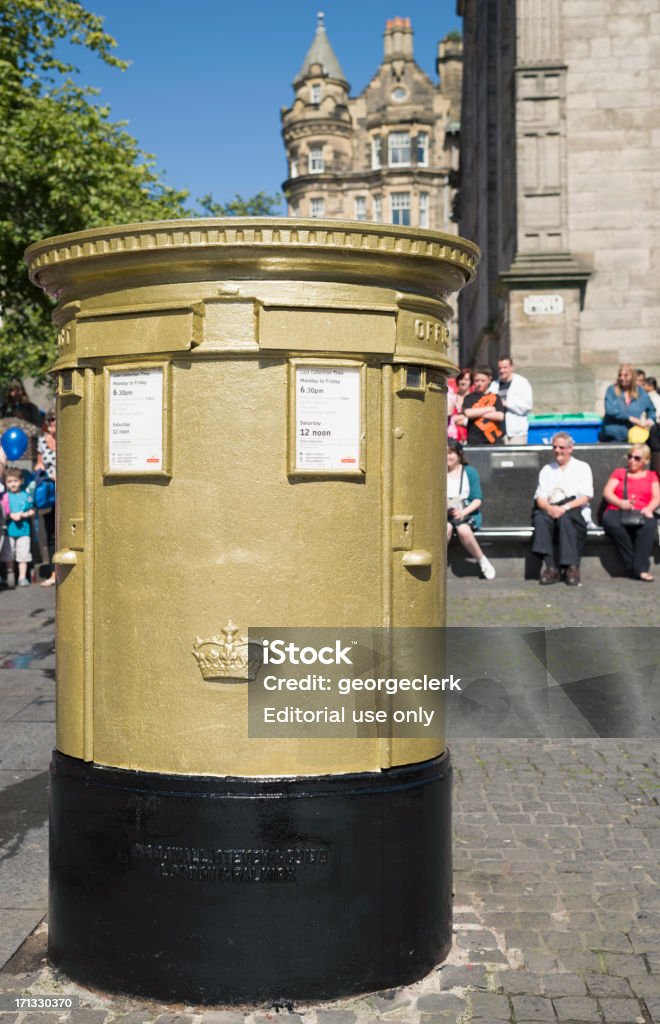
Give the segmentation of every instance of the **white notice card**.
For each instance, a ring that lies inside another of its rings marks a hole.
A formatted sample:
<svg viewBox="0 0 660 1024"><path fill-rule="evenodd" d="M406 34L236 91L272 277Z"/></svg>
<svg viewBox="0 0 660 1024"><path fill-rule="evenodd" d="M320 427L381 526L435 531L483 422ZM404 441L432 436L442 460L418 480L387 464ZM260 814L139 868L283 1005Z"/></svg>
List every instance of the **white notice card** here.
<svg viewBox="0 0 660 1024"><path fill-rule="evenodd" d="M114 371L109 373L108 463L110 472L133 472L146 473L163 472L163 368L130 371Z"/></svg>
<svg viewBox="0 0 660 1024"><path fill-rule="evenodd" d="M361 367L297 366L295 383L296 391L296 456L295 469L305 471L360 472L361 410Z"/></svg>

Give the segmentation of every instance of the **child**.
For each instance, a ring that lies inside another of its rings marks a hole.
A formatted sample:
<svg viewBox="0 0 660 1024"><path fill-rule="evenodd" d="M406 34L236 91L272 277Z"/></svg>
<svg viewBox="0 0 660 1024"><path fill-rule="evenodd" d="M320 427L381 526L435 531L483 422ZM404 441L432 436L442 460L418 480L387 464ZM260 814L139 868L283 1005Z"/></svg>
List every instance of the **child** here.
<svg viewBox="0 0 660 1024"><path fill-rule="evenodd" d="M32 561L30 520L34 515L33 499L23 490L23 473L18 467L8 467L5 476L6 494L1 497L6 521L7 535L4 539L0 553L2 560L10 564L15 560L18 564L18 577L17 586L24 587L31 585L27 575L28 563Z"/></svg>

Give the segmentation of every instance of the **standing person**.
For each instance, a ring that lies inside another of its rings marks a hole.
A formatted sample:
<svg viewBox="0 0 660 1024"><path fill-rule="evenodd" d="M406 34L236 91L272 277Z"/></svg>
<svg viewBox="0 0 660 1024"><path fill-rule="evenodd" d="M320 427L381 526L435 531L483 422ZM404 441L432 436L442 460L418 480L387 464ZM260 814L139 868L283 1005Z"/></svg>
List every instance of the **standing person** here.
<svg viewBox="0 0 660 1024"><path fill-rule="evenodd" d="M540 576L540 585L557 583L562 577L568 586L580 585L580 564L583 545L586 536L589 513L588 507L593 494L593 480L591 468L586 462L573 458L574 440L566 432L559 432L552 437L553 461L541 469L537 487L534 497L536 506L533 515L533 552L543 558L545 564ZM557 545L558 557L554 553Z"/></svg>
<svg viewBox="0 0 660 1024"><path fill-rule="evenodd" d="M9 467L4 475L7 492L2 498L7 524L7 533L0 552L1 559L10 564L15 561L18 565L18 575L17 586L22 587L30 586L30 582L27 577L28 564L32 561L30 521L34 514L32 498L23 489L23 473L18 467Z"/></svg>
<svg viewBox="0 0 660 1024"><path fill-rule="evenodd" d="M462 416L464 398L472 391L472 371L466 367L460 371L456 378L454 387L448 390L448 424L447 431L448 437L464 443L467 439L467 427L456 422L458 418Z"/></svg>
<svg viewBox="0 0 660 1024"><path fill-rule="evenodd" d="M528 433L528 417L533 405L533 394L530 382L523 376L514 372L514 363L510 356L502 356L498 361L498 381L493 383L490 388L491 392L498 394L505 410L505 434L504 443L508 445L527 445Z"/></svg>
<svg viewBox="0 0 660 1024"><path fill-rule="evenodd" d="M467 426L467 439L469 445L498 445L504 443L504 426L505 410L499 396L488 391L492 381L492 372L488 366L483 365L476 368L473 375L474 391L463 399L463 415L457 418L457 424Z"/></svg>
<svg viewBox="0 0 660 1024"><path fill-rule="evenodd" d="M21 381L16 378L10 382L5 399L0 409L0 418L19 418L38 427L41 425L41 416L36 405L31 402Z"/></svg>
<svg viewBox="0 0 660 1024"><path fill-rule="evenodd" d="M655 421L655 410L653 404L645 391L637 384L637 372L631 364L622 364L618 370L616 382L608 387L605 396L605 414L599 436L601 442L627 443L629 429L634 426L650 427L648 420Z"/></svg>
<svg viewBox="0 0 660 1024"><path fill-rule="evenodd" d="M496 571L483 552L474 534L481 524L482 491L477 470L467 464L461 443L451 439L447 442L447 501L448 511L447 538L448 544L454 533L468 553L477 560L485 579L490 580L495 579Z"/></svg>
<svg viewBox="0 0 660 1024"><path fill-rule="evenodd" d="M647 376L642 384L642 386L655 408L655 418L656 422L660 422L660 395L657 390L657 383L656 378L652 376Z"/></svg>
<svg viewBox="0 0 660 1024"><path fill-rule="evenodd" d="M654 512L660 505L660 483L655 472L649 469L651 450L646 444L634 445L627 454L627 468L616 468L604 488L603 495L608 503L603 515L603 528L617 550L629 575L633 578L645 582L653 582L653 577L649 572L651 556L657 535L657 529ZM623 513L630 510L639 510L641 522L637 525L626 525Z"/></svg>
<svg viewBox="0 0 660 1024"><path fill-rule="evenodd" d="M45 417L44 430L37 443L38 454L35 466L36 471L43 471L55 484L56 480L56 415L54 409L49 409ZM55 506L43 510L40 519L43 524L51 569L51 575L40 584L45 587L55 586L56 576L52 561L55 550Z"/></svg>

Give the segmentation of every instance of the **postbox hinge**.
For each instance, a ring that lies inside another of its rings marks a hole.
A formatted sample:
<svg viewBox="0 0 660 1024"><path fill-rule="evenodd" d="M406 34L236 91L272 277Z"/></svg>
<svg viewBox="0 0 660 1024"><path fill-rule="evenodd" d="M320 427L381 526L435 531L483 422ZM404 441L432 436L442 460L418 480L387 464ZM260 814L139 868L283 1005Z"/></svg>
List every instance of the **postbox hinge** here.
<svg viewBox="0 0 660 1024"><path fill-rule="evenodd" d="M414 515L394 515L392 519L391 536L392 534L392 549L407 551L412 549L413 543L413 533Z"/></svg>

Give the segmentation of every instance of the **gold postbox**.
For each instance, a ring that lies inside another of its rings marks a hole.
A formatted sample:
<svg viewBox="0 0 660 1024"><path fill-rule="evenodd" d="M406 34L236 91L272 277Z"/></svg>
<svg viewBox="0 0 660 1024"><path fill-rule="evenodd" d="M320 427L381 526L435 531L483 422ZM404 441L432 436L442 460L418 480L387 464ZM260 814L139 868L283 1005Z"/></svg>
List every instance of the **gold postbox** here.
<svg viewBox="0 0 660 1024"><path fill-rule="evenodd" d="M58 491L57 562L57 743L53 766L50 956L75 978L112 988L204 1002L328 997L401 983L424 973L449 947L448 757L442 737L251 738L247 723L250 627L435 627L444 624L446 374L455 370L448 357L449 296L473 277L479 251L461 238L372 224L263 218L161 222L91 230L34 244L27 255L32 280L57 300ZM377 954L364 941L382 925L378 903L392 905L391 882L403 872L411 888L406 898L431 907L435 919L407 934L408 905ZM265 956L251 958L264 905L277 898L281 927ZM332 921L292 964L286 935L310 932L302 904ZM378 856L393 863L373 881ZM365 904L356 927L350 902ZM136 939L125 943L127 914ZM166 953L153 957L153 935Z"/></svg>

